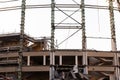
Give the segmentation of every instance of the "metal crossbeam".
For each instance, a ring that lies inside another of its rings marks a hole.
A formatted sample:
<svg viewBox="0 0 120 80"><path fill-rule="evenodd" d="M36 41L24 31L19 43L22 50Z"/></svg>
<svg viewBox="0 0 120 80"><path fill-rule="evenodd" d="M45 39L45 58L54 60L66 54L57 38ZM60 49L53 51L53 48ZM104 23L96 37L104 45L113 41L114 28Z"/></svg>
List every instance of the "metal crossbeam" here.
<svg viewBox="0 0 120 80"><path fill-rule="evenodd" d="M78 5L74 4L55 4L56 7L61 8L81 8L81 4ZM42 4L44 5L41 4L39 5L26 5L26 9L30 9L41 8L51 8L51 5L49 4L44 4L46 5ZM90 5L86 4L85 7L85 8L96 9L100 9L109 10L109 7L107 6L94 5ZM0 8L0 12L4 11L8 11L21 9L21 6L14 6L10 7L6 7ZM116 7L112 8L117 11L120 10Z"/></svg>
<svg viewBox="0 0 120 80"><path fill-rule="evenodd" d="M56 26L55 29L82 29L81 26Z"/></svg>

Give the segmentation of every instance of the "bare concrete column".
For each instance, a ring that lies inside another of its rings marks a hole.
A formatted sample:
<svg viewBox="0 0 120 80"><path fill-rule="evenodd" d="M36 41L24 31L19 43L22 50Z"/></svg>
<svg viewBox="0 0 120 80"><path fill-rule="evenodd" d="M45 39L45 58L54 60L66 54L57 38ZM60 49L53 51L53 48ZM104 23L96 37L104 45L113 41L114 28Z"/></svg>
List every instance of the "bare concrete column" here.
<svg viewBox="0 0 120 80"><path fill-rule="evenodd" d="M62 65L62 56L60 54L59 59L59 65Z"/></svg>
<svg viewBox="0 0 120 80"><path fill-rule="evenodd" d="M55 52L53 55L53 65L55 65Z"/></svg>
<svg viewBox="0 0 120 80"><path fill-rule="evenodd" d="M84 74L88 74L88 69L87 64L88 66L88 62L87 59L88 61L87 52L83 52L83 65L85 66L84 70Z"/></svg>
<svg viewBox="0 0 120 80"><path fill-rule="evenodd" d="M111 35L111 45L112 51L117 51L116 37L115 24L114 15L114 11L113 0L109 0L109 7L110 21ZM114 60L113 64L115 67L114 76L115 74L115 80L120 80L119 78L120 76L118 75L120 75L119 71L120 73L119 67L117 67L119 64L118 53L115 52L114 55Z"/></svg>
<svg viewBox="0 0 120 80"><path fill-rule="evenodd" d="M46 65L46 56L44 54L43 59L43 65Z"/></svg>
<svg viewBox="0 0 120 80"><path fill-rule="evenodd" d="M75 65L78 65L78 56L75 56Z"/></svg>
<svg viewBox="0 0 120 80"><path fill-rule="evenodd" d="M109 74L109 79L111 80L115 80L114 77L115 76L111 74L110 76Z"/></svg>
<svg viewBox="0 0 120 80"><path fill-rule="evenodd" d="M27 66L30 66L30 56L27 56Z"/></svg>

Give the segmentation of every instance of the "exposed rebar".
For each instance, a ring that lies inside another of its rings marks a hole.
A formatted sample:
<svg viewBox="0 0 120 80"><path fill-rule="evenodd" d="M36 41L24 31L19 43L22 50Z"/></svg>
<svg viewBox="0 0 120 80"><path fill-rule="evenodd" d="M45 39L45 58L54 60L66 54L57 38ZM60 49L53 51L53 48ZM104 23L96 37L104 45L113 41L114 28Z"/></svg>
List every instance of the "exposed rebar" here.
<svg viewBox="0 0 120 80"><path fill-rule="evenodd" d="M84 10L85 7L84 0L81 0L81 17L82 21L81 19L82 32L82 49L85 50L86 50L86 38L85 25L85 8Z"/></svg>
<svg viewBox="0 0 120 80"><path fill-rule="evenodd" d="M111 40L112 47L112 50L115 51L117 50L116 41L115 26L114 15L113 8L113 4L112 0L109 0L109 8L110 20L111 33L111 38L112 42Z"/></svg>
<svg viewBox="0 0 120 80"><path fill-rule="evenodd" d="M120 11L120 0L117 0L118 8L119 13Z"/></svg>
<svg viewBox="0 0 120 80"><path fill-rule="evenodd" d="M85 22L85 1L83 0L81 0L81 7L80 5L81 9L81 17L82 21L81 19L82 32L82 43L83 57L83 65L85 65L84 70L84 74L88 74L88 69L86 65L88 64L87 59L88 61L87 57L86 48L87 48L86 39L86 35Z"/></svg>
<svg viewBox="0 0 120 80"><path fill-rule="evenodd" d="M25 13L26 5L25 7L26 1L27 0L22 0L22 2L21 9L22 7L21 14L21 18L20 31L20 49L18 55L19 53L18 64L19 62L18 71L18 80L22 80L22 62L23 52L23 48L24 44L23 46L24 38L24 33L25 19Z"/></svg>
<svg viewBox="0 0 120 80"><path fill-rule="evenodd" d="M111 43L112 51L117 51L116 39L115 28L114 14L113 7L113 0L109 0L109 7L110 21L111 35ZM119 68L117 67L119 63L118 62L118 58L117 53L114 53L114 60L113 65L115 65L115 73L114 71L115 76L115 80L119 80Z"/></svg>
<svg viewBox="0 0 120 80"><path fill-rule="evenodd" d="M54 63L54 40L55 30L55 25L54 24L55 20L54 22L55 16L55 9L54 11L55 7L55 3L54 0L51 0L51 45L50 58L50 76L49 80L54 80L54 65L53 67Z"/></svg>

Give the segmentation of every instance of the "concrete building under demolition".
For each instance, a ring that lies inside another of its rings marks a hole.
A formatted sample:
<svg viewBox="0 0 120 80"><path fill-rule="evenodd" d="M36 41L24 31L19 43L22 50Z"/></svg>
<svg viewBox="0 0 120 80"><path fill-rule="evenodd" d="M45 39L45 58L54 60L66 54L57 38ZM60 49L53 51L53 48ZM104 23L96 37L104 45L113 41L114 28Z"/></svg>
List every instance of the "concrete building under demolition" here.
<svg viewBox="0 0 120 80"><path fill-rule="evenodd" d="M30 76L36 75L36 78L39 77L38 73L43 76L41 76L41 78L36 79L38 80L38 79L42 80L42 78L45 74L47 80L48 76L48 71L47 73L48 69L49 71L48 66L44 66L43 69L41 66L41 68L38 66L49 65L49 58L48 54L47 54L46 53L49 49L48 40L47 38L37 39L35 39L24 34L24 38L23 45L24 43L23 50L24 51L26 56L23 56L23 60L21 61L23 61L22 66L27 66L30 68L24 67L24 70L22 68L22 72L26 72L22 74L24 75L23 80L35 80ZM9 78L11 78L10 80L17 80L17 72L19 68L18 67L19 61L18 54L20 47L19 45L20 33L11 33L9 34L1 34L0 37L0 54L1 52L0 63L1 68L0 73L1 73L0 76L1 77L0 80L9 80ZM40 52L43 51L43 53L38 54L40 53L38 52ZM42 56L42 54L44 54L45 53L46 55ZM37 66L35 67L29 67L31 66ZM6 79L1 79L3 78L8 78ZM30 51L31 57L29 54ZM23 71L25 70L29 70L27 71ZM34 70L35 68L35 72ZM37 55L34 55L35 54ZM33 55L35 56L32 56Z"/></svg>
<svg viewBox="0 0 120 80"><path fill-rule="evenodd" d="M55 59L54 65L50 65L53 66L54 66L54 80L114 80L114 76L116 68L120 69L119 68L119 65L113 65L114 62L113 61L116 53L118 58L118 64L120 60L119 57L120 57L119 53L120 53L119 51L104 51L86 50L65 50L55 49L54 59ZM47 80L49 79L50 61L50 47L49 41L51 40L45 37L40 39L35 39L29 36L24 34L24 38L23 43L24 44L23 48L22 63L22 80ZM20 33L10 33L8 34L1 34L0 37L0 79L3 80L18 80L19 62L19 52L20 44L19 46ZM84 54L87 53L87 65L85 65L83 64L84 58ZM87 69L88 74L84 74L84 68L88 68Z"/></svg>
<svg viewBox="0 0 120 80"><path fill-rule="evenodd" d="M25 0L22 0L22 4L20 8L18 6L15 8L16 7L4 8L8 10L13 10L20 9L21 7L21 24L20 33L18 33L0 34L0 80L120 80L120 51L117 50L116 41L115 27L114 18L114 11L119 11L120 5L120 1L118 0L117 0L118 8L113 6L113 0L108 0L108 6L90 5L86 5L84 0L80 0L80 3L78 3L74 0L71 0L76 4L58 4L53 0L51 0L51 4L43 5L27 5L25 4ZM110 18L111 38L111 47L112 47L111 51L105 51L93 50L87 49L86 33L85 18L85 8L102 9L109 11ZM25 10L31 8L51 8L51 36L50 38L44 37L37 39L29 36L24 33L25 21ZM77 29L77 31L71 35L66 39L64 41L68 39L81 29L82 32L82 49L56 49L54 40L55 36L55 30L57 29ZM57 16L55 16L56 11L60 11L62 13L67 16L67 17L58 23L55 20ZM81 21L77 21L72 15L76 12L81 12ZM62 23L68 18L73 20L74 22L75 23L68 22L70 23ZM72 14L68 14L64 11L73 11L73 13ZM3 8L2 11L5 11Z"/></svg>

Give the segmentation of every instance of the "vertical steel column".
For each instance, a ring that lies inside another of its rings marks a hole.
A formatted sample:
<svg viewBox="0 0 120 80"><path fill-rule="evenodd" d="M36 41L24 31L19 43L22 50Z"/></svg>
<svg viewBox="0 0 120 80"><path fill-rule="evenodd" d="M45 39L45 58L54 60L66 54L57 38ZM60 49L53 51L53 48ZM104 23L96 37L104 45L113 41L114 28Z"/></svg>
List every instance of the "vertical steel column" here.
<svg viewBox="0 0 120 80"><path fill-rule="evenodd" d="M114 17L113 4L113 0L109 0L109 8L110 20L111 34L111 43L112 51L117 51L116 40L115 27ZM119 68L117 67L118 65L118 58L117 53L114 53L114 58L115 72L115 80L119 80Z"/></svg>
<svg viewBox="0 0 120 80"><path fill-rule="evenodd" d="M48 80L53 80L54 78L54 40L55 28L54 24L55 20L54 22L55 17L54 19L55 16L54 13L55 13L54 11L55 7L55 3L54 0L51 0L51 46L50 59L50 79Z"/></svg>
<svg viewBox="0 0 120 80"><path fill-rule="evenodd" d="M21 22L20 27L21 25L20 30L20 50L18 54L19 54L19 59L18 60L19 64L18 69L18 80L22 80L22 62L23 52L23 48L24 36L24 32L25 18L25 7L26 9L25 3L26 5L26 0L22 0L22 3L21 8L22 8L21 13Z"/></svg>
<svg viewBox="0 0 120 80"><path fill-rule="evenodd" d="M83 57L83 65L85 65L84 72L84 74L88 74L87 63L88 65L87 59L86 46L87 48L86 42L86 38L85 25L85 6L84 2L86 1L82 0L81 1L81 17L82 21L81 19L82 25L82 43Z"/></svg>

